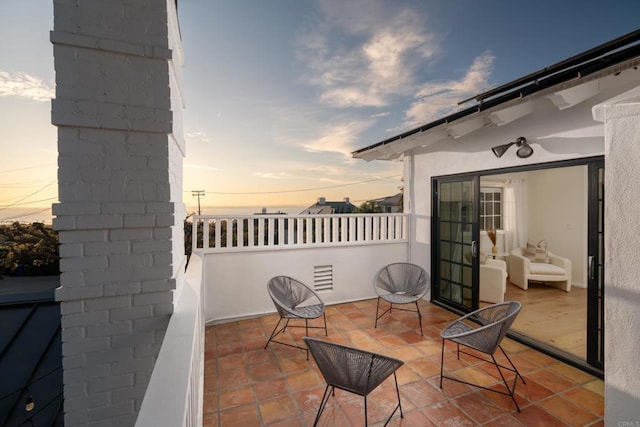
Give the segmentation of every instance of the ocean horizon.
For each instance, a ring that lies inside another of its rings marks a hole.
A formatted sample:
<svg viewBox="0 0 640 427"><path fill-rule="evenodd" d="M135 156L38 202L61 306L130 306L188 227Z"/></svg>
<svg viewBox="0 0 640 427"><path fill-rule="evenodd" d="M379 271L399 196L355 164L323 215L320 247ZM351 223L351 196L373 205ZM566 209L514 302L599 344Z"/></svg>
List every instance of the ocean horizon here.
<svg viewBox="0 0 640 427"><path fill-rule="evenodd" d="M33 207L31 208L6 208L0 209L0 224L9 224L15 222L31 223L36 222L40 222L51 225L53 217L51 207ZM280 207L248 206L226 206L218 207L206 206L201 208L202 215L250 215L260 213L265 209L267 213L276 213L280 212L292 215L298 214L309 206L284 206ZM197 212L197 206L187 206L186 210L188 214Z"/></svg>

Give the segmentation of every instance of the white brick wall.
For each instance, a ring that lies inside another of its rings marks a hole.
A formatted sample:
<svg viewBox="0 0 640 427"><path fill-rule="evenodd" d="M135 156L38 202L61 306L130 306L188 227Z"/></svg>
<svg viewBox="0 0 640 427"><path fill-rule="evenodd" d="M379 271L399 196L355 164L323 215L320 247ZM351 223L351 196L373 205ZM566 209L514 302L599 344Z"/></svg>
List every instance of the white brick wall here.
<svg viewBox="0 0 640 427"><path fill-rule="evenodd" d="M56 74L56 98L52 103L52 123L58 127L59 203L54 206L54 224L60 235L61 283L55 297L61 302L63 348L65 425L125 426L134 424L173 308L174 290L184 282L183 220L185 211L182 201L182 159L184 155L184 139L182 135L182 98L180 84L182 53L176 23L168 21L167 7L174 7L168 0L125 0L81 2L74 0L57 0L54 5L54 29L51 34L54 50Z"/></svg>

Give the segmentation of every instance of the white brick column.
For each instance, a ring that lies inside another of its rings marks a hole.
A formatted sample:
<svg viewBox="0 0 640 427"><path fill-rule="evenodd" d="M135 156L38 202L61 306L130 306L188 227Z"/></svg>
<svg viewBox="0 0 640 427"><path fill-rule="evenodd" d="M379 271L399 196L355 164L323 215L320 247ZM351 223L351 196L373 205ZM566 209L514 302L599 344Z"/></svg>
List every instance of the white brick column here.
<svg viewBox="0 0 640 427"><path fill-rule="evenodd" d="M640 87L594 108L594 117L605 123L605 332L605 425L617 426L638 425L640 421L640 333L640 264L637 259L640 254L640 223L638 216L640 208L640 101Z"/></svg>
<svg viewBox="0 0 640 427"><path fill-rule="evenodd" d="M182 162L184 151L181 124L182 103L180 89L181 48L174 0L120 0L98 1L54 0L54 30L50 33L54 49L56 76L56 97L52 103L52 123L58 127L59 203L54 206L54 225L60 235L61 285L55 296L61 302L62 322L65 425L129 426L134 424L173 308L174 289L179 289L184 279L183 220L186 213L182 201Z"/></svg>

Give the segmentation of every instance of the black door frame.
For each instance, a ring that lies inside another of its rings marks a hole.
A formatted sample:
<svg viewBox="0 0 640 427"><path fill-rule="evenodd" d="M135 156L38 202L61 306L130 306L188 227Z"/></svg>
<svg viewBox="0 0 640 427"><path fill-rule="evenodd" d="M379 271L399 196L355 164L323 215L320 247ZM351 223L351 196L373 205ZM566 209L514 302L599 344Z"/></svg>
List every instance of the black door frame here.
<svg viewBox="0 0 640 427"><path fill-rule="evenodd" d="M478 213L479 205L479 177L475 174L464 174L451 177L442 177L437 180L432 180L432 192L433 196L432 218L437 219L431 222L432 232L432 263L432 277L437 277L437 280L432 280L432 294L449 306L461 312L476 310L479 305L479 295L478 286L473 286L479 279L478 245L479 239ZM468 227L469 236L466 242L464 237L459 236L459 240L451 236L443 241L442 236L440 196L442 184L471 183L472 206L460 207L464 212L463 217L458 222L446 217L444 223L453 225L452 230L456 226L460 227L459 231L464 235L464 229ZM448 285L460 289L462 301L457 303L451 299L442 297L443 287ZM460 277L453 279L452 274L446 275L442 273L443 265L451 266L451 270L457 270ZM455 252L452 248L456 246L460 248L454 257L449 254L442 254L444 245L451 247L451 252ZM465 277L471 279L471 297L466 299L464 293L467 288L464 282L468 281ZM465 305L464 299L470 300L470 305ZM472 273L465 275L465 271L469 271Z"/></svg>
<svg viewBox="0 0 640 427"><path fill-rule="evenodd" d="M588 304L587 329L587 362L591 365L604 370L604 243L604 160L589 163L589 197L588 201L589 207L588 225L589 229L588 236Z"/></svg>
<svg viewBox="0 0 640 427"><path fill-rule="evenodd" d="M591 257L601 246L604 236L604 223L602 215L598 215L598 176L594 175L599 168L604 169L604 156L594 156L582 158L470 172L449 175L435 176L431 178L431 232L432 302L450 311L463 315L474 310L460 305L453 305L438 299L437 287L440 280L438 263L440 254L435 249L439 246L437 198L438 183L444 180L469 179L469 178L520 172L535 171L574 166L587 166L589 170L588 175L588 207L589 211L588 228L588 252ZM589 280L587 308L587 361L516 332L509 332L510 337L531 347L600 378L604 377L603 341L604 337L603 301L604 295L603 282L604 258L601 252L597 260L596 275L600 280ZM476 256L474 258L473 268L474 308L479 304L479 264ZM474 203L474 212L479 216L478 204L480 204L476 193ZM592 235L594 230L602 230L596 237ZM479 230L474 238L479 238ZM592 200L594 193L596 198Z"/></svg>

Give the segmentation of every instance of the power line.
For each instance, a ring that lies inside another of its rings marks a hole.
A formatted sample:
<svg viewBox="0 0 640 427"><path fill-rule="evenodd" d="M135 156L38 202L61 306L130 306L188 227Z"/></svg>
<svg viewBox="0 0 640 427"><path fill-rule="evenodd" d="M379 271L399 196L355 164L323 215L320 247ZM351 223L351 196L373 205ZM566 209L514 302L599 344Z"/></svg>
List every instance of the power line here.
<svg viewBox="0 0 640 427"><path fill-rule="evenodd" d="M20 171L32 169L41 168L46 167L55 166L55 164L49 164L45 165L35 166L21 168L15 169L10 170L0 171L0 173L7 173Z"/></svg>
<svg viewBox="0 0 640 427"><path fill-rule="evenodd" d="M4 210L10 207L18 205L19 203L40 192L57 182L57 179L54 179L54 180L39 189L11 204L0 207L0 211Z"/></svg>
<svg viewBox="0 0 640 427"><path fill-rule="evenodd" d="M37 203L42 202L57 200L58 196L56 196L45 199L43 199L32 201L21 203L13 203L9 205L0 205L0 208L12 207L16 206L20 206Z"/></svg>
<svg viewBox="0 0 640 427"><path fill-rule="evenodd" d="M269 194L275 194L290 193L299 192L314 191L342 187L366 183L377 181L385 179L397 178L402 175L393 175L395 176L390 176L378 178L374 179L331 186L320 187L303 189L275 191L253 192L206 192L206 194L227 195L246 195Z"/></svg>

